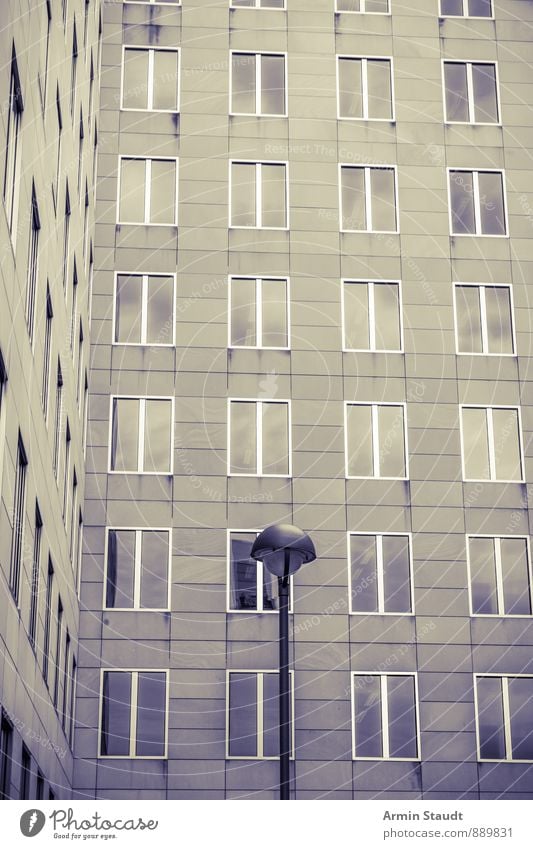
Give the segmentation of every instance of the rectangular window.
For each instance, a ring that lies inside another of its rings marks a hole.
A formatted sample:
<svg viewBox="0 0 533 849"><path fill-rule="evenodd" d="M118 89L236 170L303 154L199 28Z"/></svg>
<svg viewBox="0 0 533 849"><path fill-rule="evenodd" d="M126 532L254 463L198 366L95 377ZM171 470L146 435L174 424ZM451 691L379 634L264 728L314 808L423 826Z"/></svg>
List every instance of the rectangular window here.
<svg viewBox="0 0 533 849"><path fill-rule="evenodd" d="M444 88L446 121L452 123L470 123L499 124L498 85L496 64L489 62L467 62L445 61L443 65Z"/></svg>
<svg viewBox="0 0 533 849"><path fill-rule="evenodd" d="M404 404L393 404L347 403L346 408L346 476L350 478L363 478L378 477L396 479L404 479L408 478L406 409Z"/></svg>
<svg viewBox="0 0 533 849"><path fill-rule="evenodd" d="M3 710L1 712L0 739L0 800L7 800L11 798L11 773L12 757L13 735L13 726Z"/></svg>
<svg viewBox="0 0 533 849"><path fill-rule="evenodd" d="M168 688L168 672L161 670L134 670L114 671L102 670L100 739L99 757L146 758L165 758L167 754Z"/></svg>
<svg viewBox="0 0 533 849"><path fill-rule="evenodd" d="M119 203L119 223L124 224L177 225L177 159L152 159L120 157Z"/></svg>
<svg viewBox="0 0 533 849"><path fill-rule="evenodd" d="M340 178L341 230L353 232L398 232L397 209L396 167L384 166L375 167L340 165Z"/></svg>
<svg viewBox="0 0 533 849"><path fill-rule="evenodd" d="M229 400L229 475L287 477L291 475L290 405L289 401L267 400L239 400Z"/></svg>
<svg viewBox="0 0 533 849"><path fill-rule="evenodd" d="M44 777L42 773L38 769L37 773L36 784L36 800L44 800Z"/></svg>
<svg viewBox="0 0 533 849"><path fill-rule="evenodd" d="M78 277L76 263L76 259L74 258L72 281L71 313L70 320L69 342L71 351L74 353L75 334L75 330L77 314L77 304L78 282Z"/></svg>
<svg viewBox="0 0 533 849"><path fill-rule="evenodd" d="M240 347L289 349L289 330L290 326L289 311L288 280L284 278L267 278L234 277L230 279L230 302L229 347Z"/></svg>
<svg viewBox="0 0 533 849"><path fill-rule="evenodd" d="M251 548L259 532L248 530L229 530L228 535L228 550L227 561L228 565L227 586L227 608L229 612L255 612L259 613L277 611L279 607L278 602L278 583L276 578L264 567L262 562L251 558ZM290 604L292 609L292 598L293 586L291 577L290 582Z"/></svg>
<svg viewBox="0 0 533 849"><path fill-rule="evenodd" d="M368 13L377 14L390 14L390 0L336 0L336 12L343 12Z"/></svg>
<svg viewBox="0 0 533 849"><path fill-rule="evenodd" d="M54 183L52 187L54 206L57 210L59 195L59 190L61 175L62 145L62 135L63 129L61 103L60 98L59 87L56 88L56 106L57 128L56 168L56 174Z"/></svg>
<svg viewBox="0 0 533 849"><path fill-rule="evenodd" d="M38 503L36 501L35 508L35 524L33 550L31 593L29 619L28 634L31 645L35 648L37 621L38 603L40 588L40 569L42 530L43 523Z"/></svg>
<svg viewBox="0 0 533 849"><path fill-rule="evenodd" d="M70 109L71 117L74 118L75 110L76 89L77 79L78 46L77 41L76 25L74 21L73 30L72 57L71 60L71 72L70 95Z"/></svg>
<svg viewBox="0 0 533 849"><path fill-rule="evenodd" d="M529 616L533 613L531 586L531 570L529 540L525 537L496 537L484 536L467 536L467 560L469 568L471 607L472 615L487 616Z"/></svg>
<svg viewBox="0 0 533 849"><path fill-rule="evenodd" d="M238 52L231 52L231 100L230 113L236 114L283 116L287 114L286 95L286 58L284 54Z"/></svg>
<svg viewBox="0 0 533 849"><path fill-rule="evenodd" d="M7 386L7 373L2 353L0 349L0 486L3 478L3 464L5 445L6 417L6 405L5 394Z"/></svg>
<svg viewBox="0 0 533 849"><path fill-rule="evenodd" d="M353 677L352 703L353 727L353 758L365 760L420 760L417 682L416 675L408 673L394 673L382 674L371 672L354 672Z"/></svg>
<svg viewBox="0 0 533 849"><path fill-rule="evenodd" d="M281 9L285 9L285 0L230 0L230 6L233 8L258 8Z"/></svg>
<svg viewBox="0 0 533 849"><path fill-rule="evenodd" d="M412 566L410 538L408 534L378 534L348 533L349 557L350 613L365 614L410 614L414 613L413 604Z"/></svg>
<svg viewBox="0 0 533 849"><path fill-rule="evenodd" d="M70 197L67 180L67 184L65 196L65 204L63 228L63 259L62 263L63 275L63 289L66 293L68 275L70 242L70 228L71 212Z"/></svg>
<svg viewBox="0 0 533 849"><path fill-rule="evenodd" d="M63 28L66 29L67 19L68 0L61 0Z"/></svg>
<svg viewBox="0 0 533 849"><path fill-rule="evenodd" d="M114 344L133 345L170 346L175 344L175 274L117 274L115 283Z"/></svg>
<svg viewBox="0 0 533 849"><path fill-rule="evenodd" d="M457 353L492 355L512 355L516 353L514 334L513 311L511 291L510 286L502 286L455 283L455 318Z"/></svg>
<svg viewBox="0 0 533 849"><path fill-rule="evenodd" d="M11 64L10 87L9 91L4 174L3 189L3 199L9 231L14 244L16 238L20 184L21 154L21 125L24 106L15 50L13 45Z"/></svg>
<svg viewBox="0 0 533 849"><path fill-rule="evenodd" d="M75 583L78 596L80 591L80 575L82 551L83 533L83 516L81 508L78 512L78 519L76 535L76 541L75 550L73 558L73 564L75 568Z"/></svg>
<svg viewBox="0 0 533 849"><path fill-rule="evenodd" d="M75 658L73 656L72 660L70 686L70 704L69 711L68 734L69 745L72 748L74 736L75 712L75 704L77 680L77 666Z"/></svg>
<svg viewBox="0 0 533 849"><path fill-rule="evenodd" d="M61 664L62 660L61 653L62 642L63 622L63 605L60 597L58 596L57 604L56 625L56 641L54 657L54 666L55 670L54 679L53 704L57 708L59 704L60 676L61 672Z"/></svg>
<svg viewBox="0 0 533 849"><path fill-rule="evenodd" d="M231 171L230 194L230 227L284 229L288 229L288 192L287 167L286 163L268 162L242 162L232 161L230 165Z"/></svg>
<svg viewBox="0 0 533 849"><path fill-rule="evenodd" d="M507 232L504 176L502 171L476 171L460 169L448 169L451 224L451 235L506 236Z"/></svg>
<svg viewBox="0 0 533 849"><path fill-rule="evenodd" d="M123 48L122 87L121 109L178 112L179 108L179 51L172 49L157 49L129 46Z"/></svg>
<svg viewBox="0 0 533 849"><path fill-rule="evenodd" d="M88 110L88 117L87 124L89 135L91 131L91 126L92 118L94 111L94 80L95 74L94 69L93 52L91 47L90 58L89 87Z"/></svg>
<svg viewBox="0 0 533 849"><path fill-rule="evenodd" d="M343 343L343 350L368 351L401 351L403 347L401 312L400 283L391 281L371 281L349 280L342 283Z"/></svg>
<svg viewBox="0 0 533 849"><path fill-rule="evenodd" d="M227 725L226 734L227 746L226 757L246 759L279 759L279 673L270 671L227 671ZM291 758L294 758L294 687L293 672L290 670L290 708Z"/></svg>
<svg viewBox="0 0 533 849"><path fill-rule="evenodd" d="M77 479L76 468L74 467L73 471L70 508L69 529L69 552L70 562L74 571L76 567L76 562L74 559L74 546L76 537L77 525L77 511L78 483Z"/></svg>
<svg viewBox="0 0 533 849"><path fill-rule="evenodd" d="M84 336L81 318L79 323L78 344L77 374L76 387L76 397L79 410L80 408L81 402L83 395L83 364L84 342Z"/></svg>
<svg viewBox="0 0 533 849"><path fill-rule="evenodd" d="M46 310L44 340L43 361L43 368L41 394L41 401L45 418L47 418L48 410L51 361L52 336L53 311L50 290L47 282L46 299Z"/></svg>
<svg viewBox="0 0 533 849"><path fill-rule="evenodd" d="M362 58L350 56L337 56L338 116L341 119L394 120L392 60L388 58L376 57Z"/></svg>
<svg viewBox="0 0 533 849"><path fill-rule="evenodd" d="M35 318L35 303L38 286L39 262L39 251L40 219L34 183L33 182L30 215L30 220L29 239L27 272L26 293L26 320L30 342L33 343L33 339Z"/></svg>
<svg viewBox="0 0 533 849"><path fill-rule="evenodd" d="M88 182L86 178L85 182L84 199L83 224L83 256L86 258L88 254L89 236L89 218L90 204Z"/></svg>
<svg viewBox="0 0 533 849"><path fill-rule="evenodd" d="M61 717L62 727L66 732L68 716L67 714L69 703L70 665L70 655L71 645L70 636L67 629L66 635L64 655L63 672L63 677Z"/></svg>
<svg viewBox="0 0 533 849"><path fill-rule="evenodd" d="M42 64L39 75L39 84L43 114L46 107L46 97L48 84L49 53L52 24L52 15L51 0L45 0L44 6L45 18L44 28L47 32L44 40L44 55L41 60Z"/></svg>
<svg viewBox="0 0 533 849"><path fill-rule="evenodd" d="M105 594L104 605L106 609L132 610L137 609L168 610L170 606L171 541L171 531L167 529L135 529L121 528L107 530Z"/></svg>
<svg viewBox="0 0 533 849"><path fill-rule="evenodd" d="M28 461L21 436L19 431L14 494L13 519L11 549L10 588L16 603L18 606L24 549L25 511L26 503L26 477Z"/></svg>
<svg viewBox="0 0 533 849"><path fill-rule="evenodd" d="M22 743L20 776L20 800L26 800L30 799L31 773L31 755L25 744Z"/></svg>
<svg viewBox="0 0 533 849"><path fill-rule="evenodd" d="M495 675L483 674L474 676L475 685L476 726L478 742L478 758L482 761L533 761L533 722L531 708L533 701L533 676L523 675Z"/></svg>
<svg viewBox="0 0 533 849"><path fill-rule="evenodd" d="M44 632L43 647L43 677L48 684L50 652L51 621L52 619L52 599L54 571L51 559L49 556L48 561L47 582L45 604Z"/></svg>
<svg viewBox="0 0 533 849"><path fill-rule="evenodd" d="M77 178L78 194L81 198L82 184L82 172L83 158L84 136L84 132L83 111L80 107L79 131L78 140L78 173Z"/></svg>
<svg viewBox="0 0 533 849"><path fill-rule="evenodd" d="M492 6L492 0L441 0L440 11L441 16L460 17L466 17L489 18L493 17Z"/></svg>
<svg viewBox="0 0 533 849"><path fill-rule="evenodd" d="M165 5L181 6L181 0L124 0L124 2L134 4L134 3L146 5L147 4L161 5Z"/></svg>
<svg viewBox="0 0 533 849"><path fill-rule="evenodd" d="M59 360L58 359L56 386L56 396L53 445L53 468L57 479L59 469L60 447L60 438L62 426L63 400L63 381L62 372Z"/></svg>
<svg viewBox="0 0 533 849"><path fill-rule="evenodd" d="M110 472L122 472L164 474L172 474L173 460L173 398L157 398L111 397L111 408Z"/></svg>
<svg viewBox="0 0 533 849"><path fill-rule="evenodd" d="M464 480L523 481L523 472L520 414L517 407L486 407L461 405L461 426L463 469Z"/></svg>
<svg viewBox="0 0 533 849"><path fill-rule="evenodd" d="M71 438L71 434L69 421L67 416L66 424L65 441L65 450L63 474L63 485L62 508L62 515L66 523L67 516L68 494L68 486L70 471L70 460Z"/></svg>

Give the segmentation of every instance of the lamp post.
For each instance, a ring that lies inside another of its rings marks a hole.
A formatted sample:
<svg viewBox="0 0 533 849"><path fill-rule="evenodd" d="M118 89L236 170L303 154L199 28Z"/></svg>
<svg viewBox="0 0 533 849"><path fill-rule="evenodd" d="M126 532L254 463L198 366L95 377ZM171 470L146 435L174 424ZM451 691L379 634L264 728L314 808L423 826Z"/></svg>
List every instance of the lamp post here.
<svg viewBox="0 0 533 849"><path fill-rule="evenodd" d="M261 561L271 574L278 578L279 598L279 695L280 749L280 800L290 800L290 754L291 750L290 737L290 686L289 663L289 577L299 570L302 564L311 562L316 559L315 547L309 536L296 526L288 524L274 524L263 530L256 539L252 547L251 554L252 558Z"/></svg>

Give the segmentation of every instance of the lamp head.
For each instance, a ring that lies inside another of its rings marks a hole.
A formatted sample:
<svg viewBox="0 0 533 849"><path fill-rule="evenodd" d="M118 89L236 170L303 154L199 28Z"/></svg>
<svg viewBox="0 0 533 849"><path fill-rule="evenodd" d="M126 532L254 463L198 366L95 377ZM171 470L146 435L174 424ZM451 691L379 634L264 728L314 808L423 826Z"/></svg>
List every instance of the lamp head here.
<svg viewBox="0 0 533 849"><path fill-rule="evenodd" d="M263 530L256 539L252 547L251 558L262 561L269 572L278 577L283 577L285 573L285 551L289 552L288 575L294 574L300 568L302 564L311 562L316 559L316 552L313 542L305 532L296 526L288 524L274 524Z"/></svg>

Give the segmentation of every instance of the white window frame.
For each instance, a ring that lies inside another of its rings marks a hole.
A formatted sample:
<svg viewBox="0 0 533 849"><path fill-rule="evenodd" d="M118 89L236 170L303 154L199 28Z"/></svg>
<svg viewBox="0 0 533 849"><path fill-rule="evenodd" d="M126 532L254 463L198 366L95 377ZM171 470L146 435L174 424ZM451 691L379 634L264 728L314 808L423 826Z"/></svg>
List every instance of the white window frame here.
<svg viewBox="0 0 533 849"><path fill-rule="evenodd" d="M228 397L227 428L227 450L228 464L227 477L276 478L287 479L292 477L292 415L290 399L254 398ZM270 403L283 404L287 406L288 416L288 469L287 474L267 474L263 472L262 465L263 442L262 435L262 403ZM235 402L251 403L256 405L256 473L231 472L231 405Z"/></svg>
<svg viewBox="0 0 533 849"><path fill-rule="evenodd" d="M338 178L339 194L340 232L345 233L376 233L399 234L400 230L399 211L400 213L398 186L398 170L396 165L388 165L382 164L376 165L360 163L343 163L338 164L339 172ZM343 215L342 192L343 188L342 175L344 168L357 169L364 170L365 206L365 213L366 221L372 225L372 205L370 172L373 170L386 170L393 171L394 177L394 184L396 229L392 230L375 230L371 227L363 230L358 230L346 228L343 221Z"/></svg>
<svg viewBox="0 0 533 849"><path fill-rule="evenodd" d="M8 231L13 250L15 250L18 232L18 224L22 167L22 124L24 109L24 102L18 67L18 61L13 42L11 59L8 64L9 70L9 93L7 102L6 141L2 196L7 223Z"/></svg>
<svg viewBox="0 0 533 849"><path fill-rule="evenodd" d="M263 718L264 714L263 683L263 675L268 674L274 674L279 677L279 671L275 669L233 669L226 669L226 720L225 727L226 749L225 756L226 760L251 761L249 760L279 761L279 756L263 756ZM256 697L257 719L256 739L257 743L257 755L253 756L230 755L230 674L248 674L256 676ZM294 695L295 691L294 680L294 670L290 668L289 673L290 682L291 716L290 731L291 745L290 761L295 760L295 710Z"/></svg>
<svg viewBox="0 0 533 849"><path fill-rule="evenodd" d="M516 332L514 316L515 312L514 303L513 288L511 284L503 283L494 283L466 282L458 281L453 283L454 324L456 348L456 354L460 356L506 357L517 358L517 347ZM509 290L509 299L511 316L511 331L513 348L513 352L505 353L491 352L487 350L489 338L488 333L485 289L506 288ZM457 287L468 287L480 289L480 305L482 346L484 350L480 352L475 352L461 351L459 348L459 342L457 318L457 304L456 293Z"/></svg>
<svg viewBox="0 0 533 849"><path fill-rule="evenodd" d="M108 443L108 474L159 476L171 477L174 473L174 442L173 435L175 424L175 396L145 396L122 394L110 395ZM170 469L166 471L144 471L142 467L143 463L146 408L146 401L171 401L171 442L169 446L170 460ZM138 437L138 455L137 460L139 467L135 470L115 470L111 469L112 453L113 404L114 400L139 400Z"/></svg>
<svg viewBox="0 0 533 849"><path fill-rule="evenodd" d="M525 474L524 461L523 433L521 413L521 407L517 405L489 405L464 403L459 405L460 411L460 429L462 472L462 478L464 482L501 483L523 483ZM521 478L513 480L501 479L493 476L495 472L495 451L493 421L492 410L517 410L518 434L518 439L520 456L521 472ZM487 425L487 436L489 455L489 478L470 478L466 477L465 464L464 437L463 428L463 409L479 409L487 411L486 419Z"/></svg>
<svg viewBox="0 0 533 849"><path fill-rule="evenodd" d="M533 574L532 570L530 536L524 535L469 533L466 536L466 554L468 579L469 615L477 618L508 619L523 619L527 620L533 618ZM511 614L503 612L504 606L504 585L501 554L501 540L510 539L525 540L528 564L528 583L532 614ZM470 540L480 538L494 540L496 572L498 612L493 614L483 613L477 613L473 612L472 593L472 576L470 552Z"/></svg>
<svg viewBox="0 0 533 849"><path fill-rule="evenodd" d="M283 7L278 7L260 6L260 0L253 0L254 4L255 5L246 7L234 5L234 3L230 0L230 8L239 9L265 9L271 12L285 11L287 7L286 6L286 0L283 0Z"/></svg>
<svg viewBox="0 0 533 849"><path fill-rule="evenodd" d="M338 10L338 0L335 0L335 12L339 14L371 14L385 16L391 16L391 6L392 0L388 0L388 12L366 12L366 0L361 0L361 4L362 8L358 11L354 10Z"/></svg>
<svg viewBox="0 0 533 849"><path fill-rule="evenodd" d="M421 761L421 732L419 710L418 672L414 671L384 671L360 670L351 672L351 716L352 738L352 760L363 761L415 762ZM415 708L417 749L417 756L406 758L389 757L389 733L387 687L385 680L389 677L410 677L414 679ZM355 683L356 677L380 677L381 711L381 736L383 753L382 757L374 756L360 756L356 754L355 692Z"/></svg>
<svg viewBox="0 0 533 849"><path fill-rule="evenodd" d="M439 17L446 19L447 18L451 18L460 19L465 18L477 20L494 20L494 0L491 0L491 16L472 16L468 14L468 0L462 0L463 8L463 13L460 15L443 15L442 10L442 4L439 0Z"/></svg>
<svg viewBox="0 0 533 849"><path fill-rule="evenodd" d="M509 678L533 678L533 675L522 673L506 673L484 672L482 673L474 673L474 701L476 736L476 753L478 762L501 763L533 763L533 759L520 759L512 757L511 719L508 686ZM480 748L479 709L477 686L477 678L500 678L502 682L502 697L506 758L498 759L481 758Z"/></svg>
<svg viewBox="0 0 533 849"><path fill-rule="evenodd" d="M509 228L507 198L506 181L505 169L501 168L478 168L478 169L459 167L447 167L447 185L449 218L450 236L454 238L509 238ZM479 186L479 173L496 173L501 174L505 230L504 234L493 234L483 233L480 231L481 219L481 208ZM453 214L451 198L451 172L456 172L472 174L473 186L474 210L474 220L476 232L472 233L459 233L453 232Z"/></svg>
<svg viewBox="0 0 533 849"><path fill-rule="evenodd" d="M168 758L169 695L169 670L161 668L148 669L144 668L134 668L111 667L100 669L99 719L98 724L97 759L114 760L164 760ZM137 722L138 696L138 673L164 673L166 682L165 701L165 736L164 755L135 755ZM103 709L103 685L105 672L122 672L131 674L130 726L129 730L130 754L118 755L105 755L101 754Z"/></svg>
<svg viewBox="0 0 533 849"><path fill-rule="evenodd" d="M379 122L392 123L396 121L395 107L394 72L394 61L393 57L389 56L342 54L337 54L336 59L336 83L337 105L337 119L344 121L374 121ZM373 60L388 61L390 66L391 92L391 118L376 118L368 115L368 77L367 68L368 62ZM362 89L362 95L363 117L342 116L340 112L340 75L339 68L341 59L361 60Z"/></svg>
<svg viewBox="0 0 533 849"><path fill-rule="evenodd" d="M179 198L178 194L179 182L179 157L159 156L150 157L135 155L119 155L119 166L117 182L117 224L121 225L138 226L163 227L178 227L178 216ZM175 195L175 203L174 220L170 222L161 223L149 221L151 201L151 164L153 160L158 161L171 161L175 163L176 176ZM120 219L120 206L122 175L122 160L143 160L145 164L145 179L144 183L145 195L144 220L140 222L138 221L129 221Z"/></svg>
<svg viewBox="0 0 533 849"><path fill-rule="evenodd" d="M231 534L251 534L255 533L257 537L262 530L258 529L227 528L226 585L226 612L230 614L254 616L260 614L278 615L279 610L268 610L263 609L263 596L262 592L263 582L263 575L266 568L262 561L257 561L258 568L257 573L257 599L260 599L261 609L251 610L239 610L231 607ZM294 591L293 576L289 576L289 613L294 613Z"/></svg>
<svg viewBox="0 0 533 849"><path fill-rule="evenodd" d="M228 276L228 289L229 293L228 306L228 348L243 350L279 350L286 351L290 350L291 344L291 304L290 281L289 276L259 275L258 276L245 274L234 274ZM262 344L262 285L264 281L285 281L286 287L287 346L266 346ZM233 280L256 280L256 345L237 345L232 343L232 302Z"/></svg>
<svg viewBox="0 0 533 849"><path fill-rule="evenodd" d="M404 354L403 298L402 291L402 282L398 279L392 280L377 278L372 279L356 278L341 278L341 316L342 350L348 352ZM398 286L398 296L400 339L400 349L384 349L376 347L376 336L374 286L381 284L392 284ZM366 284L368 288L369 320L369 348L351 348L347 346L346 337L345 285L349 284Z"/></svg>
<svg viewBox="0 0 533 849"><path fill-rule="evenodd" d="M466 126L470 125L483 126L492 126L497 127L502 125L501 109L500 86L498 62L495 60L471 60L441 59L442 70L443 106L445 124ZM484 122L475 120L475 107L472 66L473 64L480 65L492 65L495 69L496 93L496 100L498 115L498 122ZM446 89L445 66L453 64L466 65L467 83L467 93L469 117L469 121L448 120L446 113Z"/></svg>
<svg viewBox="0 0 533 849"><path fill-rule="evenodd" d="M105 529L104 556L104 572L102 608L107 611L133 613L138 611L145 612L167 612L171 610L172 560L172 527L137 527L112 525L107 525ZM110 531L126 531L135 533L135 557L133 573L134 581L134 598L132 607L108 607L106 603L107 593L109 537ZM140 607L142 546L142 532L167 533L169 546L167 572L167 606L162 608Z"/></svg>
<svg viewBox="0 0 533 849"><path fill-rule="evenodd" d="M176 6L181 7L181 0L169 0L169 2L163 2L163 0L123 0L124 4L143 5L158 5L166 7L167 6Z"/></svg>
<svg viewBox="0 0 533 849"><path fill-rule="evenodd" d="M345 476L348 479L383 480L409 480L409 472L408 433L407 406L405 402L384 402L344 401L344 431L345 453ZM379 470L379 431L378 408L388 406L399 407L403 408L404 445L405 459L405 468L406 474L402 477L396 477L384 476L375 473ZM353 475L349 474L348 411L348 406L366 406L372 408L372 440L373 462L374 475L370 476ZM377 444L378 450L374 450Z"/></svg>
<svg viewBox="0 0 533 849"><path fill-rule="evenodd" d="M230 53L229 72L230 76L229 93L229 115L238 116L247 116L281 118L288 116L288 56L286 52L264 51L259 52L246 50L232 49ZM233 54L247 55L255 57L255 112L234 112L232 109L233 93ZM261 108L262 92L262 65L261 58L264 56L272 56L284 59L284 108L282 113L276 113L262 112Z"/></svg>
<svg viewBox="0 0 533 849"><path fill-rule="evenodd" d="M130 347L171 348L176 346L176 310L177 288L177 272L151 272L147 273L138 271L115 271L114 276L112 329L112 345L119 347ZM118 276L138 277L142 278L141 325L141 342L119 342L115 341L116 332L117 294ZM172 319L172 342L148 342L146 338L148 311L148 279L153 277L172 278L173 282Z"/></svg>
<svg viewBox="0 0 533 849"><path fill-rule="evenodd" d="M415 594L414 579L412 533L408 532L380 531L347 531L347 538L348 593L349 597L349 614L360 616L394 616L411 617L415 616ZM384 585L383 562L383 537L407 537L409 552L409 581L411 608L411 612L388 612L384 610ZM377 581L378 609L375 611L358 611L353 609L352 600L351 545L351 539L355 536L372 536L376 538Z"/></svg>
<svg viewBox="0 0 533 849"><path fill-rule="evenodd" d="M179 114L180 110L181 66L181 51L179 47L159 46L155 47L143 45L128 44L122 45L121 70L120 95L120 111L133 112L149 112L169 114ZM171 52L177 54L177 62L178 72L176 105L176 109L157 109L153 107L155 82L154 77L154 54L157 52ZM124 89L125 67L125 58L127 50L143 51L148 53L147 107L128 107L124 106ZM143 0L144 4L150 0ZM166 3L162 5L170 5Z"/></svg>
<svg viewBox="0 0 533 849"><path fill-rule="evenodd" d="M290 229L289 167L289 161L267 160L251 160L240 158L229 160L229 228L237 230L245 229L248 230L264 230L287 231ZM262 224L262 190L261 167L264 165L277 165L285 167L285 197L286 207L285 212L286 222L286 226L267 226ZM232 177L232 168L234 164L255 165L255 187L256 207L255 211L256 221L255 225L232 224L232 198L233 194Z"/></svg>

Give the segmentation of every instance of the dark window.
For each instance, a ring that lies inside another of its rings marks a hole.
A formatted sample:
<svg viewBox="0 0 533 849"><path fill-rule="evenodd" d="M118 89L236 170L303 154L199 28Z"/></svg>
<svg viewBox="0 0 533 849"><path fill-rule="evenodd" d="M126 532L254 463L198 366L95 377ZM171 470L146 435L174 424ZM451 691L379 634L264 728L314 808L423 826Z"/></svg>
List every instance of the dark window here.
<svg viewBox="0 0 533 849"><path fill-rule="evenodd" d="M40 584L40 559L42 532L42 520L38 504L36 501L35 510L35 524L33 554L32 572L31 595L30 604L29 627L28 631L31 644L35 647L38 603Z"/></svg>
<svg viewBox="0 0 533 849"><path fill-rule="evenodd" d="M0 734L0 800L6 800L11 798L11 771L12 757L13 735L13 725L2 710Z"/></svg>
<svg viewBox="0 0 533 849"><path fill-rule="evenodd" d="M11 555L10 587L16 603L18 604L19 599L21 570L23 558L26 491L26 474L28 462L20 433L19 433L17 462L14 498Z"/></svg>
<svg viewBox="0 0 533 849"><path fill-rule="evenodd" d="M166 748L167 673L163 672L142 671L114 672L105 671L103 678L101 740L100 753L104 756L143 757L165 757Z"/></svg>
<svg viewBox="0 0 533 849"><path fill-rule="evenodd" d="M32 190L29 239L26 296L26 319L29 337L32 343L33 339L35 318L35 303L38 286L39 262L39 236L41 227L38 206L35 189L35 185L33 183Z"/></svg>
<svg viewBox="0 0 533 849"><path fill-rule="evenodd" d="M30 799L31 771L31 755L26 746L22 743L21 766L20 793L20 799L26 800Z"/></svg>
<svg viewBox="0 0 533 849"><path fill-rule="evenodd" d="M47 585L46 591L44 629L43 650L43 677L48 684L49 668L50 642L52 611L52 599L54 571L50 556L48 562Z"/></svg>
<svg viewBox="0 0 533 849"><path fill-rule="evenodd" d="M16 55L13 45L11 64L11 69L6 139L3 196L9 231L14 240L16 233L16 227L18 212L18 205L20 182L21 152L20 154L22 113L24 108Z"/></svg>

